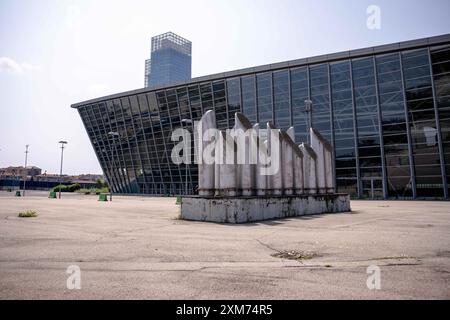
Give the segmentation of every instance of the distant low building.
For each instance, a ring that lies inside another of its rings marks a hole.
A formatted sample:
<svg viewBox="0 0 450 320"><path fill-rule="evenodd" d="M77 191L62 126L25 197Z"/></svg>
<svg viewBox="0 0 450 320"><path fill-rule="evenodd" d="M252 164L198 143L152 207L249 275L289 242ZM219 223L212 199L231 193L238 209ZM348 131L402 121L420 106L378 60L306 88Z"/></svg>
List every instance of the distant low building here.
<svg viewBox="0 0 450 320"><path fill-rule="evenodd" d="M9 167L0 169L0 176L9 177L23 177L25 176L30 177L34 177L40 175L41 175L42 169L35 166L26 166L28 167L19 166L15 167L11 166Z"/></svg>
<svg viewBox="0 0 450 320"><path fill-rule="evenodd" d="M60 182L58 181L70 183L91 184L95 184L100 178L100 180L104 180L104 179L103 175L95 174L68 175L51 174L51 173L44 172L43 174L36 176L34 180L39 181Z"/></svg>
<svg viewBox="0 0 450 320"><path fill-rule="evenodd" d="M49 174L45 172L44 174L39 175L34 178L35 181L40 181L57 182L61 181L62 182L71 182L71 176L64 175L60 176L59 174Z"/></svg>
<svg viewBox="0 0 450 320"><path fill-rule="evenodd" d="M48 190L60 184L68 185L76 183L80 184L81 188L93 188L97 186L97 182L99 179L103 181L105 180L103 175L96 174L66 175L53 174L46 171L43 174L41 169L36 167L27 167L27 171L22 167L10 167L6 168L0 169L0 190L5 189L21 189L24 187L25 173L27 177L26 188L32 190Z"/></svg>

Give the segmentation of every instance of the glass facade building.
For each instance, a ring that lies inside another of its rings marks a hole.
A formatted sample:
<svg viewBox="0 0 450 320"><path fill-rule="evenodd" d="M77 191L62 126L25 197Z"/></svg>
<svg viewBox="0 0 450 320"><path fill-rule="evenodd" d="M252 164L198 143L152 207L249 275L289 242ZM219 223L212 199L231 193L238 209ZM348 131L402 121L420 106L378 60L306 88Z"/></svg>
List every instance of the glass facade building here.
<svg viewBox="0 0 450 320"><path fill-rule="evenodd" d="M192 43L189 41L171 32L168 32L151 38L151 58L145 61L145 87L164 86L191 79L191 59Z"/></svg>
<svg viewBox="0 0 450 320"><path fill-rule="evenodd" d="M291 126L295 128L297 144L307 140L307 116L305 112L305 99L313 101L313 124L334 146L337 191L350 193L354 198L397 199L449 199L450 165L450 34L435 37L309 58L235 71L193 79L177 85L137 90L74 104L80 115L102 168L114 192L146 194L193 194L197 184L198 174L196 165L174 165L171 160L172 141L171 132L183 126L192 131L192 125L182 119L198 120L208 110L215 110L218 128L225 129L234 126L234 112L241 111L254 123L272 122L279 128L286 129Z"/></svg>

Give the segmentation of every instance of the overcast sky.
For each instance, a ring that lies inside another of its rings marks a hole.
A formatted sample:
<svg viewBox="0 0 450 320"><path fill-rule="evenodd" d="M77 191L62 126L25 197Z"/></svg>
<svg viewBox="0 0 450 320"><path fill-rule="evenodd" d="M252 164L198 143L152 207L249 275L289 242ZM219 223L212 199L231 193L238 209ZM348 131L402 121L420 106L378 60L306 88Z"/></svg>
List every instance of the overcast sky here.
<svg viewBox="0 0 450 320"><path fill-rule="evenodd" d="M144 60L150 56L150 37L170 30L193 42L193 77L242 68L346 50L450 33L450 0L415 1L345 0L334 1L288 0L265 1L249 0L197 1L193 0L135 1L6 0L0 0L0 166L23 165L25 145L30 144L29 165L35 165L51 173L59 172L59 156L58 141L63 139L69 142L65 151L64 172L71 174L102 172L77 111L70 108L70 104L104 95L144 87ZM368 16L366 11L369 5L378 5L381 10L381 29L370 30L366 23Z"/></svg>

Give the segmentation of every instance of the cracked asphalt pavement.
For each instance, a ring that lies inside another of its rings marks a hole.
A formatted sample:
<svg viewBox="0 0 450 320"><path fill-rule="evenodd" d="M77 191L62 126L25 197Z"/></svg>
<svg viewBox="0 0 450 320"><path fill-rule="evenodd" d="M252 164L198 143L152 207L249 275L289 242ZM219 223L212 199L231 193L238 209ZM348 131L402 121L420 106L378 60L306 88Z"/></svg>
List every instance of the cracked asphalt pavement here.
<svg viewBox="0 0 450 320"><path fill-rule="evenodd" d="M27 197L17 198L11 193L0 191L0 299L450 299L450 202L412 201L352 201L352 213L317 215L239 225L231 225L178 220L179 209L174 198L131 197L115 196L112 202L98 202L96 196L63 194L63 199L48 199L46 192L28 191ZM65 284L69 276L66 271L70 265L79 266L81 271L81 290L69 290ZM369 276L366 269L372 265L380 266L381 290L369 290L366 283ZM291 251L312 253L312 258L292 260L273 257L276 252ZM36 218L18 218L18 212L34 209L40 215Z"/></svg>

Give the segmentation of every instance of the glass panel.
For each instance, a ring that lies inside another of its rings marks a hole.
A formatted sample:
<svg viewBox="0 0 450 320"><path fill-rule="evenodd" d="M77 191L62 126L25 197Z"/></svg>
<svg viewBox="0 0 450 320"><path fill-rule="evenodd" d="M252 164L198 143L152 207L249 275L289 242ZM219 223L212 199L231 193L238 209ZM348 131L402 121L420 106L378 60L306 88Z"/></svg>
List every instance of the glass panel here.
<svg viewBox="0 0 450 320"><path fill-rule="evenodd" d="M192 118L195 122L197 119L197 121L201 119L203 113L202 110L200 94L199 86L197 85L193 85L195 86L190 86L188 87L188 91L189 103L192 115Z"/></svg>
<svg viewBox="0 0 450 320"><path fill-rule="evenodd" d="M290 69L291 87L291 99L293 118L293 125L295 130L296 140L298 143L307 141L307 119L305 113L305 102L308 98L308 82L307 69L303 67L303 68Z"/></svg>
<svg viewBox="0 0 450 320"><path fill-rule="evenodd" d="M434 157L430 156L424 157L420 155L425 154L439 154L436 123L434 109L430 109L430 101L433 102L433 94L431 86L430 68L427 48L402 53L403 63L403 69L405 80L405 87L412 144L412 148L415 170L417 194L418 197L427 197L433 194L437 197L443 197L443 183L437 184L434 177L440 177L441 173L439 157ZM425 110L420 109L425 106Z"/></svg>
<svg viewBox="0 0 450 320"><path fill-rule="evenodd" d="M200 90L203 113L203 115L207 111L209 110L213 110L213 97L212 92L211 83L203 83L205 84L200 84Z"/></svg>
<svg viewBox="0 0 450 320"><path fill-rule="evenodd" d="M130 185L131 193L140 193L138 182L138 174L142 171L142 167L139 160L136 148L136 138L135 140L136 133L135 129L133 125L132 118L131 109L128 98L122 98L115 101L120 107L122 112L123 122L123 126L121 131L123 135L120 137L124 140L123 143L126 147L125 150L123 147L126 166L128 177L130 181Z"/></svg>
<svg viewBox="0 0 450 320"><path fill-rule="evenodd" d="M257 101L259 122L264 129L266 122L273 122L272 113L272 78L271 80L272 74L270 73L263 74L257 74L256 78L257 80Z"/></svg>
<svg viewBox="0 0 450 320"><path fill-rule="evenodd" d="M359 160L360 174L363 180L362 187L362 192L364 197L375 197L375 192L382 191L382 189L373 187L375 181L377 185L383 181L380 180L382 163L379 134L379 121L377 107L376 88L373 59L371 58L352 60L352 67L355 102L355 106L357 118L358 142ZM365 167L371 167L369 170Z"/></svg>
<svg viewBox="0 0 450 320"><path fill-rule="evenodd" d="M275 121L276 127L285 130L289 128L291 124L290 118L289 101L289 77L287 69L282 71L278 71L273 73L274 99Z"/></svg>
<svg viewBox="0 0 450 320"><path fill-rule="evenodd" d="M256 104L255 87L255 80L254 76L250 76L241 78L242 84L242 101L243 105L242 107L244 115L253 123L257 122ZM264 128L264 126L261 127Z"/></svg>
<svg viewBox="0 0 450 320"><path fill-rule="evenodd" d="M350 74L350 65L348 61L330 64L330 72L332 91L333 115L334 113L335 143L336 169L341 168L352 168L352 174L355 179L357 175L356 170L354 130L354 124L352 102L352 86ZM338 192L348 192L355 197L357 193L357 185L356 180L342 180L341 183L337 183ZM341 177L341 171L336 170L336 176L339 181Z"/></svg>
<svg viewBox="0 0 450 320"><path fill-rule="evenodd" d="M317 129L327 140L331 142L330 108L328 78L328 69L327 65L323 64L323 65L310 66L311 99L313 103L313 127Z"/></svg>
<svg viewBox="0 0 450 320"><path fill-rule="evenodd" d="M223 130L228 128L228 116L226 108L225 87L225 81L217 81L212 83L213 90L214 104L214 108L216 115L216 122L217 128Z"/></svg>
<svg viewBox="0 0 450 320"><path fill-rule="evenodd" d="M229 119L230 123L229 124L230 128L235 125L234 124L234 120L235 122L234 116L236 112L241 112L241 108L240 85L240 80L241 79L237 78L235 79L231 79L227 80L227 98L229 115Z"/></svg>
<svg viewBox="0 0 450 320"><path fill-rule="evenodd" d="M411 181L411 176L409 168L409 161L408 140L406 134L406 124L403 95L401 81L400 61L398 53L376 56L376 65L380 106L382 116L381 120L382 124L384 148L387 168L386 167L388 187L388 196L394 198L403 198L412 196Z"/></svg>
<svg viewBox="0 0 450 320"><path fill-rule="evenodd" d="M436 101L440 123L441 134L444 162L446 181L447 179L448 194L450 194L450 72L450 45L440 46L442 47L431 48L430 52L431 56L435 89Z"/></svg>

